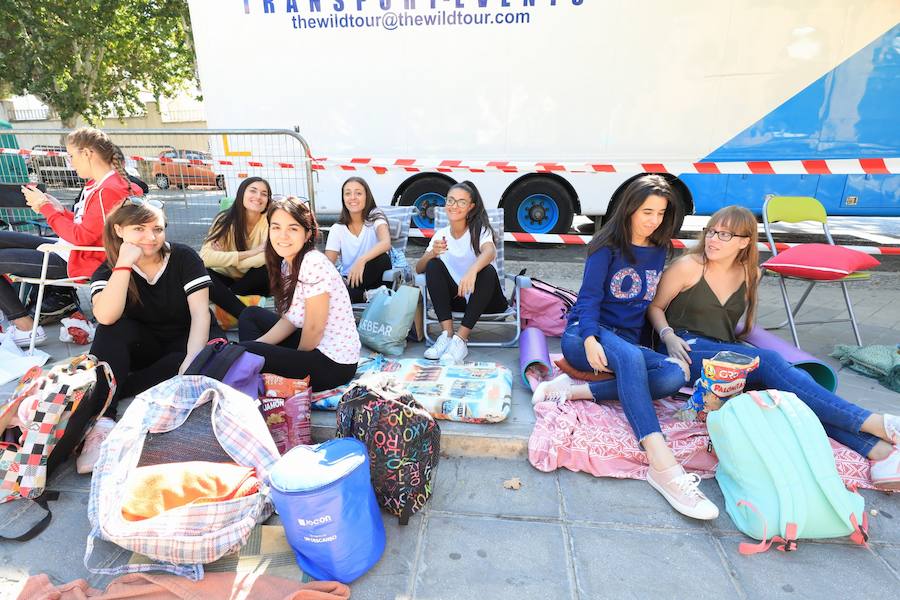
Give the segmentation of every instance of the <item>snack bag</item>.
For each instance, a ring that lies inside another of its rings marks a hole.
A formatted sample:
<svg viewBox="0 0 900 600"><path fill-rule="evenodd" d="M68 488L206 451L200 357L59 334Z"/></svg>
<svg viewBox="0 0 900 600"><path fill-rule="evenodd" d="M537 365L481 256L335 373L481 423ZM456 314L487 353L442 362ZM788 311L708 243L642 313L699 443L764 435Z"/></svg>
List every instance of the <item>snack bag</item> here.
<svg viewBox="0 0 900 600"><path fill-rule="evenodd" d="M705 422L708 412L719 409L727 399L743 392L747 375L759 366L759 357L751 357L731 351L723 351L718 353L710 359L703 359L703 369L701 377L695 382L695 390L693 394L686 402L684 407L676 413L677 417L684 421L696 419Z"/></svg>
<svg viewBox="0 0 900 600"><path fill-rule="evenodd" d="M309 377L302 379L291 379L272 374L262 373L264 392L260 399L260 410L278 449L281 454L298 445L311 443L310 402Z"/></svg>

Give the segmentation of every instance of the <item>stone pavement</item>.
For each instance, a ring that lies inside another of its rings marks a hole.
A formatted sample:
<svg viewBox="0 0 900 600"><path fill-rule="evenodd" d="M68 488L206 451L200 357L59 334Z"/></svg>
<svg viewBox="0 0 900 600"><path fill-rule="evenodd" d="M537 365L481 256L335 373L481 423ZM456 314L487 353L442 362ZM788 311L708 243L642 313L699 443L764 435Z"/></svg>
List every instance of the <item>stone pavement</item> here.
<svg viewBox="0 0 900 600"><path fill-rule="evenodd" d="M527 441L534 420L529 393L516 377L510 418L499 424L481 425L441 422L445 455L437 470L434 497L404 528L385 515L388 543L384 558L368 573L352 585L354 599L504 599L685 598L708 597L770 598L829 597L896 598L900 583L900 496L864 491L872 525L869 551L842 540L804 541L795 553L774 552L750 557L738 555L737 545L744 540L723 510L718 520L704 524L679 516L645 482L596 478L582 473L535 471L527 461ZM48 530L27 543L0 542L0 598L13 597L27 574L45 572L57 583L83 577L100 587L110 578L91 577L81 563L89 526L86 515L90 478L77 475L71 462L52 478L49 488L61 491L60 500L50 504L55 516ZM854 289L853 295L865 343L900 343L900 309L897 274L885 273ZM873 410L900 412L900 395L848 370L840 370L839 394ZM848 323L801 328L801 344L823 358L836 342L852 340ZM771 279L761 286L761 323L773 324L783 315L779 291ZM580 268L530 262L529 271L577 289ZM809 299L811 312L833 318L842 304L837 286L825 286ZM470 360L494 360L517 371L517 349L472 349ZM128 555L116 546L101 542L95 560L107 565L124 563ZM333 413L314 413L314 434L321 440L333 432ZM56 359L82 352L84 348L55 342L44 347ZM701 487L722 510L725 504L714 480L706 480ZM523 482L520 490L504 490L502 482L516 476ZM405 356L419 356L423 346L411 344ZM8 394L14 384L7 384L0 391Z"/></svg>

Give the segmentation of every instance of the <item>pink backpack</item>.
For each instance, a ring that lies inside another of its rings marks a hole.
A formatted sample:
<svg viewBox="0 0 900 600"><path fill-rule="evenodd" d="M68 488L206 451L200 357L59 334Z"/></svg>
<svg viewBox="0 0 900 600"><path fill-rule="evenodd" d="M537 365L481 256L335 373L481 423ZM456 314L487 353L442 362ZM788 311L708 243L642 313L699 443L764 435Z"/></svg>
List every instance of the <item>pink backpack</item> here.
<svg viewBox="0 0 900 600"><path fill-rule="evenodd" d="M521 299L521 327L536 327L549 336L561 336L566 327L569 313L577 299L577 294L573 291L558 287L540 280L531 278L532 287L524 287L520 289Z"/></svg>

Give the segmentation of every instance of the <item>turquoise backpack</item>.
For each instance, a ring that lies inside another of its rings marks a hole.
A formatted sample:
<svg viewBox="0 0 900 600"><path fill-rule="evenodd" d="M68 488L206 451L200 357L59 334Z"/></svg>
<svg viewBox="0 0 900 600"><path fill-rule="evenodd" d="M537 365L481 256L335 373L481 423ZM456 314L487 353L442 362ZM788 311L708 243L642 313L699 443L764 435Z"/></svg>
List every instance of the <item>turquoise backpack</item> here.
<svg viewBox="0 0 900 600"><path fill-rule="evenodd" d="M866 546L868 524L862 496L846 488L837 471L832 450L821 423L811 409L793 393L770 390L744 393L727 401L721 409L709 413L707 423L710 437L719 460L716 477L725 498L727 512L740 531L762 542L758 544L741 543L741 554L764 552L776 541L778 550L795 551L799 538L831 538L849 535L854 542ZM768 538L770 528L775 530Z"/></svg>

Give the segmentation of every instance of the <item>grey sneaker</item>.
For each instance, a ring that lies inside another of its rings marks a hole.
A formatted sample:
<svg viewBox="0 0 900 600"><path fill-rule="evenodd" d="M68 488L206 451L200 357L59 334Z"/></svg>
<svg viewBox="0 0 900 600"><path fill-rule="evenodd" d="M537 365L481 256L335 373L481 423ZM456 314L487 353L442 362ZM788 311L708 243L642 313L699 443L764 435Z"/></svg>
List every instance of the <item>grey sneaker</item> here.
<svg viewBox="0 0 900 600"><path fill-rule="evenodd" d="M447 349L440 358L440 364L449 366L462 364L468 353L468 350L466 342L458 336L454 335L450 341Z"/></svg>
<svg viewBox="0 0 900 600"><path fill-rule="evenodd" d="M450 344L451 339L446 332L442 332L432 347L425 350L424 355L425 359L434 360L439 359L447 349Z"/></svg>

